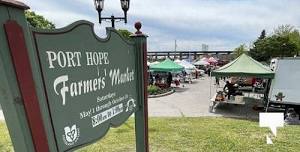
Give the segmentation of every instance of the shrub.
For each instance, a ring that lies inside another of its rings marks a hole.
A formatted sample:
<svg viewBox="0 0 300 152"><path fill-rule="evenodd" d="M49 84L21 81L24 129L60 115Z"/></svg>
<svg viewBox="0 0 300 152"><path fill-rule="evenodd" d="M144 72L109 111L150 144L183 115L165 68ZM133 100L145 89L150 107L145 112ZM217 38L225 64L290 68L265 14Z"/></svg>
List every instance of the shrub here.
<svg viewBox="0 0 300 152"><path fill-rule="evenodd" d="M147 89L149 94L151 95L159 93L160 89L160 88L154 85L149 85Z"/></svg>

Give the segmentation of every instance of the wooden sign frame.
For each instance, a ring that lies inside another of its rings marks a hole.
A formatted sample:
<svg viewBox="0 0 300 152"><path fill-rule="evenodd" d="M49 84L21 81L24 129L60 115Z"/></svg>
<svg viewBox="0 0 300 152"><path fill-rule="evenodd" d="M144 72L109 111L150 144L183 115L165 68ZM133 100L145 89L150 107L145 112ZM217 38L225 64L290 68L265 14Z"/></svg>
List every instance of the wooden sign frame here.
<svg viewBox="0 0 300 152"><path fill-rule="evenodd" d="M0 28L0 49L1 51L0 66L1 71L3 71L0 75L0 83L1 95L0 100L6 121L14 147L15 151L69 151L82 147L95 141L95 140L68 148L61 148L57 142L60 142L55 134L51 114L51 109L49 109L49 104L45 87L45 81L42 73L43 67L35 50L37 49L37 43L35 35L36 31L28 27L24 14L24 10L30 8L22 3L10 0L0 0L0 24L2 24L2 28ZM136 57L135 67L136 73L137 85L136 89L137 93L137 107L135 112L136 144L136 150L140 152L149 151L148 144L148 127L147 94L147 67L146 62L147 58L147 54L146 36L139 31L140 27L137 32L131 36L133 40L132 44ZM70 25L75 27L81 24L92 26L90 22L81 21ZM114 29L108 29L108 35L112 32L117 33ZM122 36L118 35L123 39Z"/></svg>

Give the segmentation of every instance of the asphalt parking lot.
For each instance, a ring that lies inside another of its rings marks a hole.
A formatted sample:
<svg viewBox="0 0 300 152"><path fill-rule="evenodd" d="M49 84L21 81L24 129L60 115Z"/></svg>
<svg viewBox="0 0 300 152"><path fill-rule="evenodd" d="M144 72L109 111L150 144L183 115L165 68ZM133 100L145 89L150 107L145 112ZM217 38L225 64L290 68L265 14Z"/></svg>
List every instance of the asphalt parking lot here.
<svg viewBox="0 0 300 152"><path fill-rule="evenodd" d="M206 76L199 79L194 79L192 84L184 83L184 87L182 87L182 84L178 87L175 88L175 93L166 96L155 98L148 98L149 117L189 117L212 116L217 116L232 117L243 118L258 119L259 112L253 110L253 106L261 104L261 102L256 100L247 100L245 105L241 105L221 104L217 105L217 106L213 112L210 112L210 85L211 87L211 97L216 91L216 85L214 85L214 78L210 82L210 78ZM223 89L221 87L224 82L221 82L219 89Z"/></svg>

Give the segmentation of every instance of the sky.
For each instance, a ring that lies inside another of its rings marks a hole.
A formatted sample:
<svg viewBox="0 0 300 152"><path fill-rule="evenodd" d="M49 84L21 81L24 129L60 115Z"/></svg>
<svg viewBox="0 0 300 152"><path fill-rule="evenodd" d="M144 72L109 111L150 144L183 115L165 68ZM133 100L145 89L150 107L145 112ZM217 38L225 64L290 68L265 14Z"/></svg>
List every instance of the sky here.
<svg viewBox="0 0 300 152"><path fill-rule="evenodd" d="M130 8L128 12L128 23L120 22L115 23L116 28L126 29L135 33L134 23L138 21L142 23L141 31L148 35L148 51L175 51L175 39L177 43L177 50L188 51L202 50L202 44L207 44L210 50L232 50L242 44L249 46L257 39L263 29L265 29L267 34L271 34L274 29L279 26L289 24L300 30L300 0L130 0ZM55 24L57 29L66 26L78 20L87 20L94 23L95 30L98 36L105 37L105 27L111 27L111 22L105 22L100 25L98 22L98 15L95 9L93 0L21 0L31 8L31 10L43 16ZM119 0L104 0L104 9L101 16L123 16L123 12Z"/></svg>

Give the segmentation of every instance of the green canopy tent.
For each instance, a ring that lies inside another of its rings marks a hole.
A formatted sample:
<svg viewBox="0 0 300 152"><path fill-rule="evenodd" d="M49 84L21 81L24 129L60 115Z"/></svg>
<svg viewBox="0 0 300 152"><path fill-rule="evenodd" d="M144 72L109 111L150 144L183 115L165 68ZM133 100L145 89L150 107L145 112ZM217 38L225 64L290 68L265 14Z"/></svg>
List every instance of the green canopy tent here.
<svg viewBox="0 0 300 152"><path fill-rule="evenodd" d="M216 70L212 71L211 76L224 77L236 76L240 77L250 77L263 78L270 79L274 78L274 72L272 71L267 67L255 60L249 56L245 54L243 54L238 57L238 58L231 62L227 64Z"/></svg>
<svg viewBox="0 0 300 152"><path fill-rule="evenodd" d="M159 64L150 65L150 71L161 72L179 72L183 70L185 68L180 65L172 61L168 58L162 62L158 63Z"/></svg>
<svg viewBox="0 0 300 152"><path fill-rule="evenodd" d="M218 69L211 72L211 76L222 77L253 77L267 79L273 79L275 74L274 73L274 72L270 70L271 69L267 67L245 54L241 54L238 58L231 62L225 65ZM237 98L237 100L231 100L226 101L226 103L233 104L244 104L246 103L242 100L238 100L240 98ZM267 100L268 96L267 95L267 86L266 89L262 91L264 95L264 100ZM213 103L211 106L211 110L213 110L215 105L218 101L210 99ZM211 86L210 88L210 98L211 96Z"/></svg>

